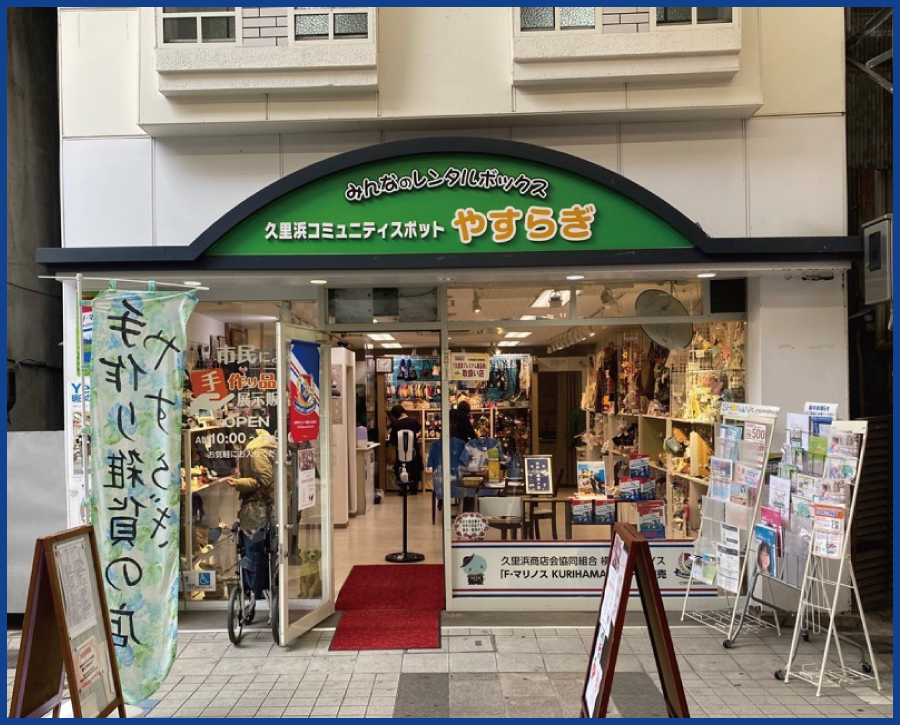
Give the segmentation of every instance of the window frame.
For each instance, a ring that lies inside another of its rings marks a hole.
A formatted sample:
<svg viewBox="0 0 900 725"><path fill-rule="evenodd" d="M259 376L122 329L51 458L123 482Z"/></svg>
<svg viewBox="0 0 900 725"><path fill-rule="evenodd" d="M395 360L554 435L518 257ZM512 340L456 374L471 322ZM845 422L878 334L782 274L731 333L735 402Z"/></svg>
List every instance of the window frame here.
<svg viewBox="0 0 900 725"><path fill-rule="evenodd" d="M727 22L706 22L702 23L698 22L698 7L691 7L691 19L690 23L671 23L657 24L657 8L653 7L650 13L650 32L695 30L699 28L716 27L734 27L735 23L736 7L731 7L731 20Z"/></svg>
<svg viewBox="0 0 900 725"><path fill-rule="evenodd" d="M190 46L194 47L209 46L242 46L242 7L234 7L232 11L211 12L207 11L201 12L188 12L166 13L163 7L156 7L157 43L158 47L172 48ZM235 19L235 36L233 40L202 40L202 19L207 17L217 18L222 17ZM175 18L192 18L196 21L197 35L197 40L171 41L165 41L164 20Z"/></svg>
<svg viewBox="0 0 900 725"><path fill-rule="evenodd" d="M289 45L301 45L320 44L336 42L354 42L358 43L369 42L374 42L374 25L375 7L341 7L319 8L303 11L295 7L288 7L289 29ZM349 36L335 36L334 29L335 25L333 17L337 14L362 14L363 10L367 16L367 32L365 38L353 35ZM328 15L328 36L304 38L297 39L296 31L296 17L304 15L324 15Z"/></svg>
<svg viewBox="0 0 900 725"><path fill-rule="evenodd" d="M594 7L595 19L593 28L583 28L561 29L559 25L559 13L554 12L554 28L523 30L521 26L521 7L514 7L514 32L517 37L528 36L538 36L542 34L586 34L611 35L603 31L604 26L602 22L602 7ZM734 27L738 8L732 7L732 19L728 22L710 22L700 23L697 19L697 7L691 7L691 23L663 24L657 24L656 7L649 7L649 33L662 32L692 30L709 27Z"/></svg>

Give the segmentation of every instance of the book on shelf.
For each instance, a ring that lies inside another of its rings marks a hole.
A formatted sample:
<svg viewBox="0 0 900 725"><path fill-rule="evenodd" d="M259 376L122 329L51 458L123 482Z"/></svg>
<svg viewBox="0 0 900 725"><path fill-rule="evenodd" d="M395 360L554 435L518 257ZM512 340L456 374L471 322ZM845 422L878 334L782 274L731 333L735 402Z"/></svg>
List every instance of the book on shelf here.
<svg viewBox="0 0 900 725"><path fill-rule="evenodd" d="M639 479L624 478L620 480L620 494L619 496L621 500L632 501L640 500L641 496L641 486L643 482Z"/></svg>
<svg viewBox="0 0 900 725"><path fill-rule="evenodd" d="M616 501L612 499L594 500L594 523L599 524L606 524L611 525L616 523Z"/></svg>
<svg viewBox="0 0 900 725"><path fill-rule="evenodd" d="M739 590L740 568L740 549L729 547L722 544L717 544L717 586L726 591L737 594Z"/></svg>
<svg viewBox="0 0 900 725"><path fill-rule="evenodd" d="M645 480L641 482L640 498L643 500L651 500L656 499L656 480Z"/></svg>
<svg viewBox="0 0 900 725"><path fill-rule="evenodd" d="M758 488L762 479L762 468L742 463L737 463L735 467L734 476L734 482L747 486L754 489Z"/></svg>
<svg viewBox="0 0 900 725"><path fill-rule="evenodd" d="M738 460L751 466L760 468L766 463L766 445L765 441L751 440L742 440L738 442Z"/></svg>
<svg viewBox="0 0 900 725"><path fill-rule="evenodd" d="M769 481L769 499L768 503L769 507L780 511L783 521L783 525L787 526L789 520L790 514L791 483L789 479L784 478L777 476L770 476Z"/></svg>
<svg viewBox="0 0 900 725"><path fill-rule="evenodd" d="M650 477L650 456L642 454L631 454L629 457L629 476L632 478L646 479Z"/></svg>
<svg viewBox="0 0 900 725"><path fill-rule="evenodd" d="M855 480L859 464L859 460L855 458L846 457L838 455L828 456L825 462L825 466L824 477L834 479L848 479Z"/></svg>
<svg viewBox="0 0 900 725"><path fill-rule="evenodd" d="M841 456L841 457L858 459L860 454L862 439L862 435L851 431L839 430L832 429L827 444L827 454Z"/></svg>
<svg viewBox="0 0 900 725"><path fill-rule="evenodd" d="M786 446L807 449L810 429L810 416L806 414L794 413L787 413L786 418Z"/></svg>
<svg viewBox="0 0 900 725"><path fill-rule="evenodd" d="M741 427L723 424L719 428L716 444L716 452L718 457L733 460L737 460L738 456L738 443L741 438Z"/></svg>
<svg viewBox="0 0 900 725"><path fill-rule="evenodd" d="M816 500L822 503L840 506L844 506L847 502L847 489L852 483L852 479L836 478L824 478L819 480L819 489L817 493Z"/></svg>
<svg viewBox="0 0 900 725"><path fill-rule="evenodd" d="M586 499L570 498L571 516L571 523L575 525L594 524L594 499Z"/></svg>
<svg viewBox="0 0 900 725"><path fill-rule="evenodd" d="M638 531L648 539L661 539L665 538L665 501L641 501L636 504L637 513Z"/></svg>
<svg viewBox="0 0 900 725"><path fill-rule="evenodd" d="M760 572L773 577L777 576L777 531L773 528L764 524L757 524L754 528L754 537L757 543L757 557L756 562Z"/></svg>

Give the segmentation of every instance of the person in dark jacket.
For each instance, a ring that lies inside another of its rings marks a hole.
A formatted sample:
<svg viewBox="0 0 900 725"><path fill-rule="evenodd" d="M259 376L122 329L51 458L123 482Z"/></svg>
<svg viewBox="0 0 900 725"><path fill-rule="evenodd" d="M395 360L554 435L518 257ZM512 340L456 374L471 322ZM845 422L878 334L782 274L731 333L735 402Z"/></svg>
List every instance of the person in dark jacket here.
<svg viewBox="0 0 900 725"><path fill-rule="evenodd" d="M402 430L409 430L413 431L415 439L413 460L405 465L409 480L408 494L414 495L418 493L418 486L422 476L423 468L420 437L422 428L421 423L408 415L402 405L398 404L393 406L389 415L392 420L388 444L396 448L398 444L398 432ZM401 466L399 455L394 464L394 470L398 484L400 484Z"/></svg>
<svg viewBox="0 0 900 725"><path fill-rule="evenodd" d="M466 442L474 439L478 437L470 418L471 410L468 401L463 400L458 403L456 407L449 412L451 438L456 438Z"/></svg>

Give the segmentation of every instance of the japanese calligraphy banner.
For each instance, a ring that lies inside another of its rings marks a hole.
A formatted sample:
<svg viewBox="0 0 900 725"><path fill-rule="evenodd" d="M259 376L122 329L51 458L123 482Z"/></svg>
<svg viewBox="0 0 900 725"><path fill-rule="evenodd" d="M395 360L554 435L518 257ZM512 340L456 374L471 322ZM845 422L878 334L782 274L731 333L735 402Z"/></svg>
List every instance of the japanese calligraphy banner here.
<svg viewBox="0 0 900 725"><path fill-rule="evenodd" d="M320 355L319 344L294 340L291 342L290 365L290 406L289 410L290 438L291 442L303 442L316 440L319 434L320 397L319 392L320 364Z"/></svg>
<svg viewBox="0 0 900 725"><path fill-rule="evenodd" d="M149 697L162 685L175 658L177 639L177 605L179 574L179 536L182 393L186 344L186 321L198 301L187 292L139 292L110 290L99 295L93 302L93 364L91 368L92 410L92 510L114 641L125 701L133 705Z"/></svg>
<svg viewBox="0 0 900 725"><path fill-rule="evenodd" d="M453 597L597 597L602 593L610 544L605 541L549 542L524 542L474 541L452 543ZM683 597L688 586L693 546L692 541L661 540L650 543L658 583L663 597ZM717 590L713 587L697 586L691 586L691 596L703 597L716 596ZM638 594L636 587L631 595Z"/></svg>

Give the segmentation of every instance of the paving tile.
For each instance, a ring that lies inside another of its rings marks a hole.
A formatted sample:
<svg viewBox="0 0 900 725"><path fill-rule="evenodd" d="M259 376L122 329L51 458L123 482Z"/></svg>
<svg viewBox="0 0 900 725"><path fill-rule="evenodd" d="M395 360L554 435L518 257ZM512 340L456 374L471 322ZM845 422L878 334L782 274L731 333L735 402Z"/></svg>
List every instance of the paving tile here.
<svg viewBox="0 0 900 725"><path fill-rule="evenodd" d="M298 706L290 705L284 710L282 717L307 718L311 713L313 707L303 706Z"/></svg>
<svg viewBox="0 0 900 725"><path fill-rule="evenodd" d="M339 710L339 705L327 706L321 706L317 705L311 712L311 716L328 716L332 717L337 715Z"/></svg>
<svg viewBox="0 0 900 725"><path fill-rule="evenodd" d="M460 675L451 674L449 684L450 718L468 718L472 717L489 718L501 718L506 717L506 710L499 680L496 676L482 675L476 675L470 672Z"/></svg>
<svg viewBox="0 0 900 725"><path fill-rule="evenodd" d="M539 654L515 653L497 653L496 658L497 668L498 672L506 672L510 673L525 672L545 672L543 657Z"/></svg>
<svg viewBox="0 0 900 725"><path fill-rule="evenodd" d="M360 653L356 662L354 672L359 673L384 673L401 672L403 656L396 654L385 655L381 654L376 654Z"/></svg>
<svg viewBox="0 0 900 725"><path fill-rule="evenodd" d="M588 650L584 643L580 637L555 637L549 637L539 638L536 640L541 652L547 654L585 654Z"/></svg>
<svg viewBox="0 0 900 725"><path fill-rule="evenodd" d="M311 658L309 664L307 672L311 673L323 673L327 674L340 673L350 674L354 671L356 662L356 655L351 656L328 658L324 657L318 658Z"/></svg>
<svg viewBox="0 0 900 725"><path fill-rule="evenodd" d="M562 716L562 711L558 699L554 697L517 697L505 698L506 712L506 717L511 718L558 718Z"/></svg>
<svg viewBox="0 0 900 725"><path fill-rule="evenodd" d="M497 668L496 655L492 653L451 653L449 657L450 673L460 672L475 673L496 672Z"/></svg>
<svg viewBox="0 0 900 725"><path fill-rule="evenodd" d="M499 674L499 680L503 697L548 697L558 695L548 675L544 673L512 673L507 672Z"/></svg>
<svg viewBox="0 0 900 725"><path fill-rule="evenodd" d="M583 675L587 667L587 655L582 657L568 654L549 654L543 656L546 672L563 672L572 673L579 672Z"/></svg>
<svg viewBox="0 0 900 725"><path fill-rule="evenodd" d="M366 715L367 706L341 706L338 714L341 716L348 715L354 717L358 717Z"/></svg>
<svg viewBox="0 0 900 725"><path fill-rule="evenodd" d="M513 636L494 636L495 647L497 652L522 653L530 653L532 654L541 652L538 641L535 637Z"/></svg>
<svg viewBox="0 0 900 725"><path fill-rule="evenodd" d="M445 673L449 672L449 654L404 654L402 664L402 672L407 673Z"/></svg>
<svg viewBox="0 0 900 725"><path fill-rule="evenodd" d="M459 636L457 637L451 637L449 643L450 653L489 652L494 652L493 639L489 636Z"/></svg>

